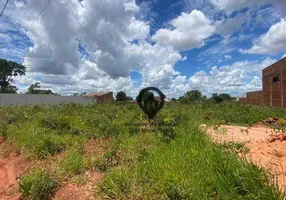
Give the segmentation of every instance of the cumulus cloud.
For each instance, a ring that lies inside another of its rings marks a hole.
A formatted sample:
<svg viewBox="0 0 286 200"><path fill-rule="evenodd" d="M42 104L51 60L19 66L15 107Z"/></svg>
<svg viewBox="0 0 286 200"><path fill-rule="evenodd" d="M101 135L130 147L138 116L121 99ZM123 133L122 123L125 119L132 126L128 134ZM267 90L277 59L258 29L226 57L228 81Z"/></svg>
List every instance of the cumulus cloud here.
<svg viewBox="0 0 286 200"><path fill-rule="evenodd" d="M180 74L174 68L175 64L179 61L184 59L178 50L165 46L148 42L150 26L146 21L139 20L135 17L139 9L134 0L121 0L115 1L89 0L81 1L82 5L78 3L78 0L64 1L52 1L36 23L27 32L37 13L44 5L43 2L33 4L31 11L22 21L20 25L23 27L22 31L25 32L33 44L29 49L28 53L24 57L24 64L29 68L26 76L16 78L16 84L20 85L22 93L32 82L41 81L42 87L52 89L57 93L66 94L84 91L90 92L100 90L112 90L115 92L122 90L135 97L138 92L139 88L149 85L157 86L163 89L174 83L174 79ZM139 87L135 85L130 75L131 70L137 70L142 76L142 83ZM82 51L86 51L85 53L89 55L82 58ZM25 8L32 3L32 0L28 0ZM85 48L79 51L79 45ZM13 18L14 23L18 18ZM6 37L7 33L0 36Z"/></svg>
<svg viewBox="0 0 286 200"><path fill-rule="evenodd" d="M212 3L219 8L219 9L224 10L229 14L230 14L234 11L237 11L243 8L254 6L260 6L264 4L272 4L278 8L282 14L286 14L286 4L284 0L211 0Z"/></svg>
<svg viewBox="0 0 286 200"><path fill-rule="evenodd" d="M166 46L171 46L178 50L182 51L200 47L204 46L204 40L212 35L215 29L216 28L212 25L212 21L207 18L204 13L198 10L194 10L188 14L183 12L181 15L171 21L171 25L173 26L173 29L160 29L152 36L152 40L157 42L159 45Z"/></svg>
<svg viewBox="0 0 286 200"><path fill-rule="evenodd" d="M229 93L233 95L238 96L243 93L250 91L261 90L262 86L261 74L261 70L267 67L277 61L272 59L268 58L261 62L253 61L242 61L236 62L230 65L222 66L218 67L216 66L212 67L208 73L204 71L200 71L191 76L186 86L186 89L197 89L201 91L205 94L209 96L213 93Z"/></svg>
<svg viewBox="0 0 286 200"><path fill-rule="evenodd" d="M256 0L211 0L211 2L219 8L219 9L224 10L228 13L230 14L231 12L242 9L243 8L250 6L256 3L258 1ZM267 0L260 0L260 2L264 2Z"/></svg>
<svg viewBox="0 0 286 200"><path fill-rule="evenodd" d="M271 26L267 33L259 37L254 43L253 47L247 50L242 50L240 51L244 53L261 54L276 54L282 52L286 52L286 23L285 19L281 19L281 21Z"/></svg>

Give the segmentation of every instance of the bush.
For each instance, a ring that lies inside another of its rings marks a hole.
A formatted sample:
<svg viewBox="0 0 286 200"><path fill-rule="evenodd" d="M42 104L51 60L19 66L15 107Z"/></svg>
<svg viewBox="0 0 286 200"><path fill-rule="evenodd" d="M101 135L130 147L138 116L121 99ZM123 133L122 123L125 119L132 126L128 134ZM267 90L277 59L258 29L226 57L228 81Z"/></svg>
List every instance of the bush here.
<svg viewBox="0 0 286 200"><path fill-rule="evenodd" d="M60 166L64 173L68 175L76 175L82 173L85 169L85 160L84 156L76 152L73 152L69 154L60 162Z"/></svg>
<svg viewBox="0 0 286 200"><path fill-rule="evenodd" d="M41 169L37 169L33 171L32 171L21 179L19 185L19 190L21 193L23 198L26 198L32 200L47 200L51 199L56 189L58 184L53 180L51 176L42 170Z"/></svg>
<svg viewBox="0 0 286 200"><path fill-rule="evenodd" d="M57 140L57 138L50 135L39 134L29 139L29 141L26 141L27 143L22 144L25 150L26 149L31 155L32 156L41 159L51 156L52 156L61 152L65 149L65 144L63 143L59 140Z"/></svg>

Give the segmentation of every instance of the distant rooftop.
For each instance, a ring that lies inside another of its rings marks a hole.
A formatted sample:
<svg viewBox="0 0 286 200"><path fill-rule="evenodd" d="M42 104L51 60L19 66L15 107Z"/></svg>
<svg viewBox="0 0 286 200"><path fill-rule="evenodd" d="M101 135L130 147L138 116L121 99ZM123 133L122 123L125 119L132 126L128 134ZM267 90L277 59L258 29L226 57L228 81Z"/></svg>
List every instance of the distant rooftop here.
<svg viewBox="0 0 286 200"><path fill-rule="evenodd" d="M94 92L87 95L88 96L102 96L106 94L113 92L111 91L108 91L104 92Z"/></svg>

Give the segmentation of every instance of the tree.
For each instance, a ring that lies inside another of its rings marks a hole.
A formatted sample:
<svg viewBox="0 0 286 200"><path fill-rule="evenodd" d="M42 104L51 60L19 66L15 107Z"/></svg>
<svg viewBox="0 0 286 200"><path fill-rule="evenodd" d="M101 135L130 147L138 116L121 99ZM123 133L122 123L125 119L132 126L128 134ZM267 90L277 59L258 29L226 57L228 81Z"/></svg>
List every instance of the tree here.
<svg viewBox="0 0 286 200"><path fill-rule="evenodd" d="M41 89L40 82L36 82L35 84L31 84L28 89L27 93L32 94L47 94L58 95L55 93L53 93L53 91L49 89L47 90L45 90Z"/></svg>
<svg viewBox="0 0 286 200"><path fill-rule="evenodd" d="M17 93L18 89L16 86L13 86L9 84L6 88L5 91L5 93Z"/></svg>
<svg viewBox="0 0 286 200"><path fill-rule="evenodd" d="M87 92L82 92L84 93L74 93L71 95L76 96L86 96L87 94Z"/></svg>
<svg viewBox="0 0 286 200"><path fill-rule="evenodd" d="M216 93L213 93L211 99L212 101L216 103L220 103L224 101L231 101L235 100L235 98L230 96L229 94L224 93L220 94Z"/></svg>
<svg viewBox="0 0 286 200"><path fill-rule="evenodd" d="M27 68L23 65L12 61L8 61L5 59L0 59L0 79L1 93L5 93L7 88L8 86L9 88L9 84L14 82L13 77L25 75L26 69Z"/></svg>
<svg viewBox="0 0 286 200"><path fill-rule="evenodd" d="M124 101L128 100L125 92L121 91L117 93L116 96L116 101Z"/></svg>
<svg viewBox="0 0 286 200"><path fill-rule="evenodd" d="M187 103L197 103L202 101L206 98L204 98L199 90L190 90L192 91L188 91L183 95L185 96L179 97L178 101L179 100L180 102Z"/></svg>
<svg viewBox="0 0 286 200"><path fill-rule="evenodd" d="M26 93L35 94L39 94L40 93L40 89L41 87L39 82L34 83L36 84L31 84L28 89L28 92Z"/></svg>

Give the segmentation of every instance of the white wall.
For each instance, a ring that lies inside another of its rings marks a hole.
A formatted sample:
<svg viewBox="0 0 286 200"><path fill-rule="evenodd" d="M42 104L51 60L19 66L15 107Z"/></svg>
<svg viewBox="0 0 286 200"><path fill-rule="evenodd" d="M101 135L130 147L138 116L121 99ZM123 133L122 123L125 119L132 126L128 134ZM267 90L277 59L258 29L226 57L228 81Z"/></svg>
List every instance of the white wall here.
<svg viewBox="0 0 286 200"><path fill-rule="evenodd" d="M53 105L58 105L62 103L71 103L84 104L86 105L92 103L96 103L96 99L92 98L93 97L73 96L59 96L49 95L29 94L0 94L0 106L13 105L29 105L27 104L34 105L38 104Z"/></svg>

